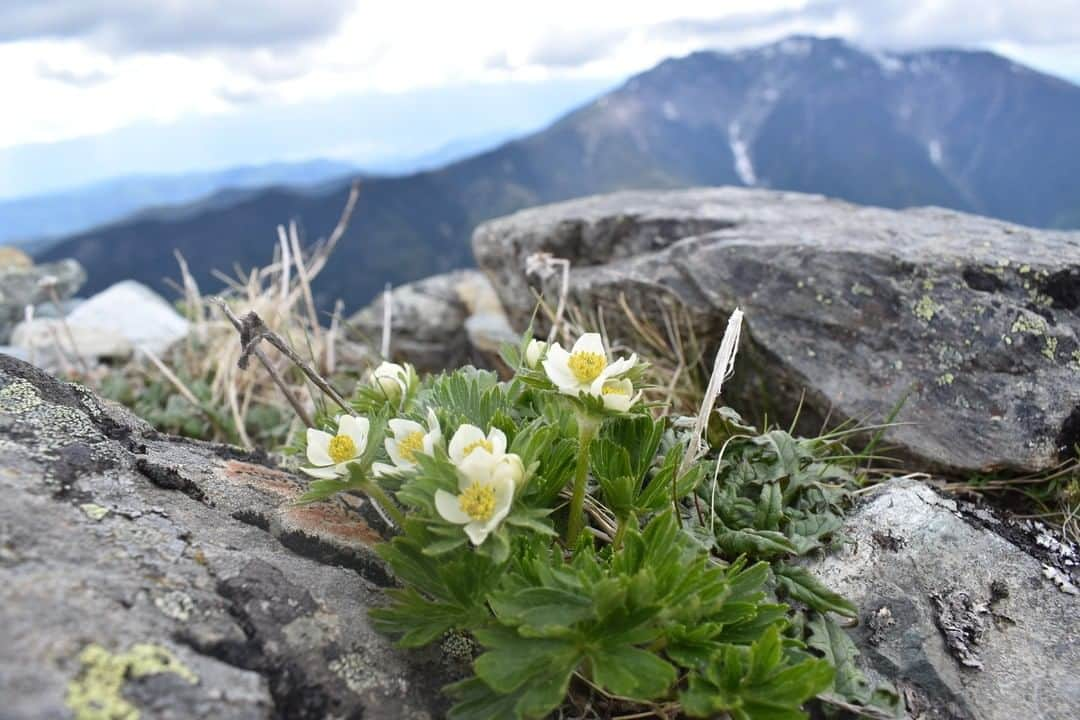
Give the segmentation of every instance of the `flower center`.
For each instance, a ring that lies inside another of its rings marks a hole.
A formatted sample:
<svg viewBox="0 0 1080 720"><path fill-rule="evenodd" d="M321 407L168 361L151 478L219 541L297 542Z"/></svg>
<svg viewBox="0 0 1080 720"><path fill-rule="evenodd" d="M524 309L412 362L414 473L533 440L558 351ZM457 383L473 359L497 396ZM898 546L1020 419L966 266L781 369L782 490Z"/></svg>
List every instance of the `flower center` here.
<svg viewBox="0 0 1080 720"><path fill-rule="evenodd" d="M342 463L352 459L357 455L357 449L354 440L349 435L343 434L338 434L330 440L328 448L328 453L332 461L336 464Z"/></svg>
<svg viewBox="0 0 1080 720"><path fill-rule="evenodd" d="M473 483L459 495L459 505L462 511L474 520L485 522L491 518L495 510L495 492L492 486L480 483Z"/></svg>
<svg viewBox="0 0 1080 720"><path fill-rule="evenodd" d="M414 431L399 441L398 446L398 451L402 458L409 462L415 462L416 453L423 448L424 433L418 431Z"/></svg>
<svg viewBox="0 0 1080 720"><path fill-rule="evenodd" d="M467 456L472 452L478 448L483 448L489 453L493 453L493 445L491 441L487 439L480 439L466 445L463 450L463 456Z"/></svg>
<svg viewBox="0 0 1080 720"><path fill-rule="evenodd" d="M601 392L605 395L611 395L630 396L630 389L625 384L617 382L606 382L602 387Z"/></svg>
<svg viewBox="0 0 1080 720"><path fill-rule="evenodd" d="M568 361L569 368L577 380L582 383L589 383L596 379L607 365L606 357L602 354L585 351L572 353Z"/></svg>

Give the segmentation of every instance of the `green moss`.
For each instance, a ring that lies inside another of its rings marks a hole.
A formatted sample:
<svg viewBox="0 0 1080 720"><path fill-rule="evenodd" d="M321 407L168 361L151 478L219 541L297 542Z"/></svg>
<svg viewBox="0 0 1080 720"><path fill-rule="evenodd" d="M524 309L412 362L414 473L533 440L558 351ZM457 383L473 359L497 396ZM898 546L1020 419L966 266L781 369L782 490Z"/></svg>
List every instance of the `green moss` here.
<svg viewBox="0 0 1080 720"><path fill-rule="evenodd" d="M857 282L850 287L850 292L855 295L861 295L869 297L873 297L873 293L872 289Z"/></svg>
<svg viewBox="0 0 1080 720"><path fill-rule="evenodd" d="M1080 368L1080 349L1073 351L1071 355L1073 363L1079 370Z"/></svg>
<svg viewBox="0 0 1080 720"><path fill-rule="evenodd" d="M924 294L916 304L913 310L915 316L927 323L931 322L936 314L941 308L930 296Z"/></svg>
<svg viewBox="0 0 1080 720"><path fill-rule="evenodd" d="M951 372L947 372L938 377L937 384L940 386L952 385L956 377Z"/></svg>
<svg viewBox="0 0 1080 720"><path fill-rule="evenodd" d="M172 673L193 684L199 681L197 677L165 648L150 644L136 644L124 653L113 654L98 644L91 644L80 653L79 659L82 666L79 675L69 683L65 702L76 720L138 720L140 710L122 696L123 685L129 679L165 673Z"/></svg>

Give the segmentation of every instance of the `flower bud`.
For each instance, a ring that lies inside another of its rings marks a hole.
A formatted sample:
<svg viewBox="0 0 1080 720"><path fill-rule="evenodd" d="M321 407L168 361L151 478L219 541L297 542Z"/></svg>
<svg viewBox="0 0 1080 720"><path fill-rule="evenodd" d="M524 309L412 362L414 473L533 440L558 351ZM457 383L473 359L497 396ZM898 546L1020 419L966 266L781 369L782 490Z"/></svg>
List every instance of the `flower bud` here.
<svg viewBox="0 0 1080 720"><path fill-rule="evenodd" d="M525 363L529 369L537 369L541 358L546 353L548 344L544 341L540 341L534 338L530 340L526 348L525 355Z"/></svg>
<svg viewBox="0 0 1080 720"><path fill-rule="evenodd" d="M374 386L381 389L388 399L397 402L408 387L410 374L406 368L401 365L384 361L370 373L369 382Z"/></svg>

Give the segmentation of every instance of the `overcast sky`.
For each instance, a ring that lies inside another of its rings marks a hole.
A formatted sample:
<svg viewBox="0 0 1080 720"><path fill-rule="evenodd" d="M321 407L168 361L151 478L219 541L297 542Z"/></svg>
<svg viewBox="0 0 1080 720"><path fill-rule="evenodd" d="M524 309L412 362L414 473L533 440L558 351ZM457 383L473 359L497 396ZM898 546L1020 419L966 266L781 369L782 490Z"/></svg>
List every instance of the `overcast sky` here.
<svg viewBox="0 0 1080 720"><path fill-rule="evenodd" d="M1080 80L1080 1L1050 0L547 0L527 3L485 0L0 0L0 64L6 111L0 113L0 195L10 194L16 179L32 184L34 158L44 143L68 142L56 148L118 147L127 132L157 133L160 145L197 128L240 127L305 122L305 108L339 107L356 131L351 144L335 134L333 146L315 143L322 130L312 115L311 143L291 137L275 147L271 137L235 156L219 151L214 156L223 165L334 153L356 159L424 151L463 134L482 135L532 126L666 57L708 47L724 49L767 42L795 32L836 35L879 49L906 49L939 45L989 48L1053 74ZM408 113L410 98L498 96L500 87L508 94L490 108L463 101L445 115ZM194 167L214 163L180 144L160 157L142 158L148 169L183 169L185 156ZM366 133L365 97L395 118L401 140L388 130ZM91 173L105 176L139 169L138 158L110 150ZM530 87L543 99L530 104L521 99Z"/></svg>

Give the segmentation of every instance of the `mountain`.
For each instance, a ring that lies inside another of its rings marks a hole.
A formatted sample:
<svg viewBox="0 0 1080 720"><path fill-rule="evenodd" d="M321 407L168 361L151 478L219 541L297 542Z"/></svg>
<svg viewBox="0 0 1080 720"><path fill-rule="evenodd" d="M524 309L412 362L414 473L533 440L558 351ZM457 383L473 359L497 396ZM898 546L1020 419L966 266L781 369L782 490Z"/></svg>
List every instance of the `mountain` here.
<svg viewBox="0 0 1080 720"><path fill-rule="evenodd" d="M535 204L617 189L733 184L817 192L862 203L894 207L936 204L1042 227L1080 227L1080 197L1076 192L1080 161L1080 87L1034 71L987 52L940 50L895 54L868 52L840 40L796 37L756 49L732 53L704 52L666 61L569 114L539 132L437 170L365 181L354 220L332 263L315 286L324 308L340 296L353 308L373 297L387 281L397 284L472 263L468 238L479 221ZM205 288L214 288L209 271L265 264L272 255L277 224L296 217L310 239L326 235L336 222L348 191L343 184L314 194L276 188L237 197L170 218L143 217L76 235L40 255L43 260L74 256L88 268L90 292L129 276L161 288L163 277L176 277L173 247L183 252Z"/></svg>
<svg viewBox="0 0 1080 720"><path fill-rule="evenodd" d="M294 186L315 185L356 172L355 168L345 163L321 160L237 167L216 171L183 174L127 176L53 193L0 200L0 244L12 244L38 251L49 245L50 239L81 231L126 217L144 208L163 205L187 204L225 190L260 188L277 185Z"/></svg>

